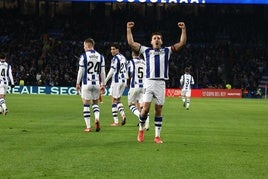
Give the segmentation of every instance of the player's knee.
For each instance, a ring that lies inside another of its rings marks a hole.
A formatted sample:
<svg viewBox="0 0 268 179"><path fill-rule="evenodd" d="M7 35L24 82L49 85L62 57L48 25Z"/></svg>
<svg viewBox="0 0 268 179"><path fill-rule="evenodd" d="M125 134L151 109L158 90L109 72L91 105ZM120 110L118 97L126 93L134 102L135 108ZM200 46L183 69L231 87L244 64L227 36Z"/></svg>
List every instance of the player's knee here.
<svg viewBox="0 0 268 179"><path fill-rule="evenodd" d="M141 114L140 117L140 121L145 122L148 116L148 114Z"/></svg>

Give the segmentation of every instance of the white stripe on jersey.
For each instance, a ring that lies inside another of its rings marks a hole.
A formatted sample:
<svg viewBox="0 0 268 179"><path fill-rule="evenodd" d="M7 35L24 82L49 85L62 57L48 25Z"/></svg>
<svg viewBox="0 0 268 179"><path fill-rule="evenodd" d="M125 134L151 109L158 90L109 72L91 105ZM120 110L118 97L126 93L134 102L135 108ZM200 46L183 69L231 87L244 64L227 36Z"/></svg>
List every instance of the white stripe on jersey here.
<svg viewBox="0 0 268 179"><path fill-rule="evenodd" d="M82 80L83 84L91 83L91 85L100 85L100 77L101 71L105 65L105 62L103 56L96 51L94 50L91 50L87 51L80 56L79 66L84 68L83 73Z"/></svg>
<svg viewBox="0 0 268 179"><path fill-rule="evenodd" d="M1 61L0 64L0 74L1 72L0 79L0 84L3 85L8 86L9 84L9 79L11 83L11 84L15 84L14 83L12 72L11 67L7 62L3 61Z"/></svg>
<svg viewBox="0 0 268 179"><path fill-rule="evenodd" d="M126 58L121 54L119 53L115 55L112 60L111 64L111 68L113 68L115 70L113 74L112 81L112 83L126 83L127 81L128 76L127 73L127 69L126 62L127 64Z"/></svg>
<svg viewBox="0 0 268 179"><path fill-rule="evenodd" d="M183 87L181 88L184 90L190 90L191 89L191 85L194 85L194 81L193 77L189 74L184 74L183 76L182 74L180 81Z"/></svg>
<svg viewBox="0 0 268 179"><path fill-rule="evenodd" d="M146 65L146 78L149 79L161 79L168 80L169 78L169 62L170 56L172 53L171 47L159 48L161 49L155 50L150 47L142 46L140 48L140 53L142 53L145 59Z"/></svg>
<svg viewBox="0 0 268 179"><path fill-rule="evenodd" d="M130 77L130 88L143 88L143 86L145 75L145 61L143 59L139 58L135 58L130 60L129 59L128 66L128 71L131 76Z"/></svg>

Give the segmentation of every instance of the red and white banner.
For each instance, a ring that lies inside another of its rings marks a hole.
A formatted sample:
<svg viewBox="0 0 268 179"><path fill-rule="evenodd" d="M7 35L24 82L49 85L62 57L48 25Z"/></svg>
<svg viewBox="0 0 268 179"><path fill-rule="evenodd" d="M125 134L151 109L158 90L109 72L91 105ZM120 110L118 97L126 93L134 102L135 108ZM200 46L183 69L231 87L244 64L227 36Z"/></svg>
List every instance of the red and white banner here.
<svg viewBox="0 0 268 179"><path fill-rule="evenodd" d="M241 98L242 96L242 90L240 89L192 89L191 92L191 97L196 97L213 98ZM181 89L166 88L166 96L169 97L180 97L181 95Z"/></svg>
<svg viewBox="0 0 268 179"><path fill-rule="evenodd" d="M165 90L167 91L166 92L165 95L169 97L177 97L181 96L181 89L177 89L169 88Z"/></svg>
<svg viewBox="0 0 268 179"><path fill-rule="evenodd" d="M216 98L241 98L242 96L242 90L240 89L202 89L201 97Z"/></svg>

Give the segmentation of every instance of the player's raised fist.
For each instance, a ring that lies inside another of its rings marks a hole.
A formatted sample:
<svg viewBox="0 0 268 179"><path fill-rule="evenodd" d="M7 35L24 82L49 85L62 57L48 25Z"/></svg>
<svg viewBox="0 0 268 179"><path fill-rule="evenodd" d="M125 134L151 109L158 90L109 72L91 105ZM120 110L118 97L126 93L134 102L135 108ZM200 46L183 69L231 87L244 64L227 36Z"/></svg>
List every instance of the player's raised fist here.
<svg viewBox="0 0 268 179"><path fill-rule="evenodd" d="M127 28L131 28L134 27L135 23L133 22L127 22Z"/></svg>
<svg viewBox="0 0 268 179"><path fill-rule="evenodd" d="M185 25L184 22L178 22L178 24L179 28L184 29L185 29Z"/></svg>

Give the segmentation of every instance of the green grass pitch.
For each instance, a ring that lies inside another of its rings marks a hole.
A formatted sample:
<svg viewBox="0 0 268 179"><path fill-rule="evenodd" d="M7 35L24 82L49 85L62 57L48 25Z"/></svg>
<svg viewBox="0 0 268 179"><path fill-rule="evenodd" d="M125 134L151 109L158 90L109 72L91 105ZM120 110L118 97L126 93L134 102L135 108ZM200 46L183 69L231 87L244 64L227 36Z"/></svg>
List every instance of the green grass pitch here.
<svg viewBox="0 0 268 179"><path fill-rule="evenodd" d="M190 110L185 110L180 99L176 98L167 98L163 111L163 126L161 136L164 144L156 144L152 141L154 137L153 114L153 105L150 113L150 130L145 132L145 140L142 144L137 142L137 119L130 111L127 106L127 96L122 99L127 117L126 126L110 127L112 121L110 96L104 97L104 104L100 104L101 112L101 132L84 133L85 124L82 115L82 103L79 96L39 95L22 95L8 94L6 98L9 111L7 116L0 116L0 178L85 178L134 178L164 178L168 179L175 178L263 178L268 178L268 99L216 99L192 98Z"/></svg>

